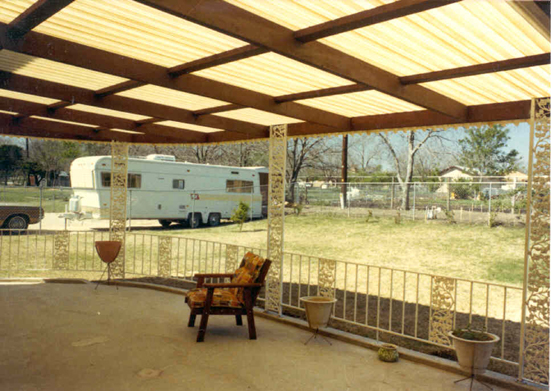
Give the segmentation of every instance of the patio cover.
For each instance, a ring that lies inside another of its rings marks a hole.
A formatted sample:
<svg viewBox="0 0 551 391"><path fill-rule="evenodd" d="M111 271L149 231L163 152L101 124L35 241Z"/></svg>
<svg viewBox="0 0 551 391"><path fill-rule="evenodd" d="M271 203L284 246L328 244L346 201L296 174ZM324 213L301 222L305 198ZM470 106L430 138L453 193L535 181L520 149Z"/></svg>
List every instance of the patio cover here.
<svg viewBox="0 0 551 391"><path fill-rule="evenodd" d="M217 0L9 0L0 2L0 134L30 137L163 144L168 143L191 144L250 141L269 138L269 125L288 123L288 137L416 128L455 126L466 123L519 122L530 119L530 99L549 95L550 65L549 2L482 0L445 1L423 0L303 0L299 1Z"/></svg>

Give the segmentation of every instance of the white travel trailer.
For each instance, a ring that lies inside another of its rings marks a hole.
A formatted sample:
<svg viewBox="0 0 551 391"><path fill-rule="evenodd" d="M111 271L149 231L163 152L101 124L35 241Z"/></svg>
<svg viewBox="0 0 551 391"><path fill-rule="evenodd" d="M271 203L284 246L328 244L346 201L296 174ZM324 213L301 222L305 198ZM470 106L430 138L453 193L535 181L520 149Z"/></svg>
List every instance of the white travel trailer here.
<svg viewBox="0 0 551 391"><path fill-rule="evenodd" d="M160 155L149 155L144 158L128 158L127 217L133 219L157 219L165 228L173 222L185 224L196 227L203 223L212 226L217 226L221 219L229 219L241 200L250 205L252 218L260 218L266 215L267 201L268 169L263 167L254 167L246 168L176 162L174 156ZM73 195L69 204L69 212L63 217L109 219L110 196L111 156L96 156L75 159L71 165L70 173Z"/></svg>

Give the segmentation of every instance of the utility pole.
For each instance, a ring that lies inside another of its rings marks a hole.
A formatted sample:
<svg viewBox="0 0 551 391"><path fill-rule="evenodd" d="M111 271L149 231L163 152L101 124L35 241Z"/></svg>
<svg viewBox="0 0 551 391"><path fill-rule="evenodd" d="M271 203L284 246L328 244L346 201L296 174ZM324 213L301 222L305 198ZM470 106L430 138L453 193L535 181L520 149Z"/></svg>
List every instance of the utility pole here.
<svg viewBox="0 0 551 391"><path fill-rule="evenodd" d="M344 133L342 140L342 155L341 176L341 180L342 184L341 187L341 191L343 202L343 207L346 207L347 203L347 187L346 183L348 182L348 135Z"/></svg>

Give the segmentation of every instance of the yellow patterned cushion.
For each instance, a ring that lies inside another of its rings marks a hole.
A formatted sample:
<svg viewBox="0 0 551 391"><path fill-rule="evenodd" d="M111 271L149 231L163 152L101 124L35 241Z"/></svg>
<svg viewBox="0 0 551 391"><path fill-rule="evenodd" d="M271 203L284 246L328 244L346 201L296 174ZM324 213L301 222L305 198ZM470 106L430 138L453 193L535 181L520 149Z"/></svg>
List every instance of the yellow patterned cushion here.
<svg viewBox="0 0 551 391"><path fill-rule="evenodd" d="M211 306L222 307L234 307L238 308L241 307L241 302L237 298L230 290L224 289L214 289L213 300ZM190 291L186 294L188 304L193 308L201 308L205 306L205 304L207 293L207 288L198 288Z"/></svg>
<svg viewBox="0 0 551 391"><path fill-rule="evenodd" d="M255 254L251 252L247 252L244 257L245 262L244 267L248 269L250 273L254 275L256 280L265 261L265 259L260 256Z"/></svg>

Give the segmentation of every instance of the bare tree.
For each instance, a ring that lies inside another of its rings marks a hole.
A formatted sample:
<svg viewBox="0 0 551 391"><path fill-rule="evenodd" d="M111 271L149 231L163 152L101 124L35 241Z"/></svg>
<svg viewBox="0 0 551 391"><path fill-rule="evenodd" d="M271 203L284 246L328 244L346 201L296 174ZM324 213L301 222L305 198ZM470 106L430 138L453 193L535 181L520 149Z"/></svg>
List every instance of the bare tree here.
<svg viewBox="0 0 551 391"><path fill-rule="evenodd" d="M409 210L409 203L410 191L416 155L429 139L437 133L440 130L432 129L427 130L424 138L419 143L415 144L415 131L408 131L406 136L407 144L407 152L405 157L406 161L404 172L402 163L399 154L386 135L382 133L379 133L380 138L387 147L390 154L393 158L399 184L402 190L402 201L401 208L404 210Z"/></svg>
<svg viewBox="0 0 551 391"><path fill-rule="evenodd" d="M289 141L287 151L287 167L291 199L294 203L295 190L295 186L301 170L308 168L323 167L326 160L326 155L330 155L331 147L326 143L324 138L308 138L296 138Z"/></svg>
<svg viewBox="0 0 551 391"><path fill-rule="evenodd" d="M351 144L349 150L350 159L352 164L359 168L362 172L368 172L370 164L381 156L382 151L379 139L365 134L354 136L351 140Z"/></svg>

